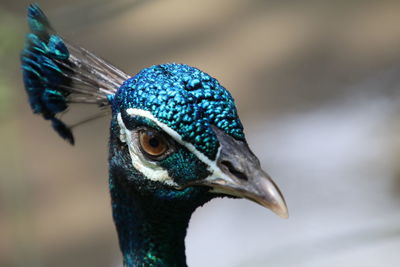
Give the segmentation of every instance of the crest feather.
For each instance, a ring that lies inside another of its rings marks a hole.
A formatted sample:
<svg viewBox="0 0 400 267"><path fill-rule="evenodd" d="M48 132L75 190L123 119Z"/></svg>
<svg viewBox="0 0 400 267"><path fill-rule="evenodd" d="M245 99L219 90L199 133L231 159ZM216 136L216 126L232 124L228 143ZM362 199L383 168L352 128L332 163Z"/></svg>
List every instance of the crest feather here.
<svg viewBox="0 0 400 267"><path fill-rule="evenodd" d="M21 61L24 83L31 107L34 113L41 114L46 120L50 120L55 131L63 138L73 144L74 140L71 129L55 115L66 111L72 103L97 104L103 111L105 107L110 105L110 100L124 81L131 77L127 74L83 48L73 45L65 40L54 31L45 15L35 3L28 7L28 22L30 30L26 37L26 44L21 56Z"/></svg>

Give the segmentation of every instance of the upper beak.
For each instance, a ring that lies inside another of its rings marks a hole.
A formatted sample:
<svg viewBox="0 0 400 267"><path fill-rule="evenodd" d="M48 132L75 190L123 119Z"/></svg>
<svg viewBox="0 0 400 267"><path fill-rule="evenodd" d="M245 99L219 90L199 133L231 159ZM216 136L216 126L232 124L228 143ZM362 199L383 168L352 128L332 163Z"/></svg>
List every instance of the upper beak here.
<svg viewBox="0 0 400 267"><path fill-rule="evenodd" d="M224 133L217 128L214 128L221 146L217 161L217 168L211 176L199 182L204 185L212 187L214 192L221 193L233 196L245 198L253 201L271 210L282 218L288 218L288 210L284 199L279 189L266 172L262 170L258 159L250 150L246 142L238 141L232 137Z"/></svg>

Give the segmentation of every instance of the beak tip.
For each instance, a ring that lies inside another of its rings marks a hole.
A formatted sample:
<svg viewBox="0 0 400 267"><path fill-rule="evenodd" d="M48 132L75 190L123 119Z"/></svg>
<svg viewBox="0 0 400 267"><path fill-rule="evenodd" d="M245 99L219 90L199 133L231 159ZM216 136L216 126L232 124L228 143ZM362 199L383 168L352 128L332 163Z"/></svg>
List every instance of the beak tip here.
<svg viewBox="0 0 400 267"><path fill-rule="evenodd" d="M283 210L282 210L278 212L275 212L277 215L283 219L287 219L289 218L289 214L287 209Z"/></svg>
<svg viewBox="0 0 400 267"><path fill-rule="evenodd" d="M274 213L283 219L287 219L289 218L289 214L288 209L285 202L283 201L279 203L277 203L271 207L270 208Z"/></svg>
<svg viewBox="0 0 400 267"><path fill-rule="evenodd" d="M264 190L263 191L264 193L262 197L262 201L263 202L259 203L268 208L275 213L275 214L284 219L288 219L289 215L289 214L285 199L284 199L283 195L275 183L269 178L264 180L263 181L263 186Z"/></svg>

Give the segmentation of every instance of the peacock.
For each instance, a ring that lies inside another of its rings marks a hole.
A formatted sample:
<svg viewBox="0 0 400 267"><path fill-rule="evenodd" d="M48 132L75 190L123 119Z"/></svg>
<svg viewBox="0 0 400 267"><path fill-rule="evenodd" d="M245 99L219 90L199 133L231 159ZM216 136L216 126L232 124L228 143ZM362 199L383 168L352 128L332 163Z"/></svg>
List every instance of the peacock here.
<svg viewBox="0 0 400 267"><path fill-rule="evenodd" d="M245 198L268 208L285 219L289 215L284 199L278 188L262 168L258 159L249 148L232 96L217 80L199 69L183 64L170 63L151 66L131 76L88 51L65 40L53 29L48 20L37 4L31 4L28 8L28 22L30 30L26 37L26 43L21 55L23 80L32 111L50 122L54 130L70 144L74 144L74 137L71 128L60 117L77 103L98 105L100 114L108 110L111 115L109 145L109 187L113 215L124 265L128 267L141 266L186 266L185 246L184 241L191 215L196 208L217 197Z"/></svg>

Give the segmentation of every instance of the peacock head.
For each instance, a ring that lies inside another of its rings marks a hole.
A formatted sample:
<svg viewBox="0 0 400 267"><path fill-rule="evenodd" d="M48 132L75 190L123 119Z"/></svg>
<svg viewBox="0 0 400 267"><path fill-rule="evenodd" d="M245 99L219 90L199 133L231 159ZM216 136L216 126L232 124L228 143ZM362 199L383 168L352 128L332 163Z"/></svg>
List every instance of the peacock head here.
<svg viewBox="0 0 400 267"><path fill-rule="evenodd" d="M284 199L275 184L261 168L259 161L249 148L243 130L232 96L217 80L196 68L180 64L165 64L150 67L143 70L123 83L115 94L108 97L112 107L112 115L110 148L110 172L118 172L115 176L124 177L124 182L134 188L140 188L140 193L151 195L163 200L184 199L199 203L217 196L243 197L256 202L270 209L282 217L287 217L287 210Z"/></svg>
<svg viewBox="0 0 400 267"><path fill-rule="evenodd" d="M133 77L126 74L83 48L72 45L55 32L44 14L37 5L33 4L28 7L28 20L31 32L27 36L26 45L21 55L24 82L33 112L42 115L44 119L50 120L55 131L63 138L73 144L74 140L72 129L61 120L61 116L75 103L96 104L103 109L111 105L112 113L110 144L110 186L114 197L121 197L119 190L112 190L122 183L121 190L129 189L128 193L143 194L155 200L178 200L179 205L187 200L195 207L216 196L227 196L247 198L269 208L283 217L287 217L287 210L283 197L269 176L261 169L259 161L248 147L232 96L218 81L207 74L195 68L180 64L157 65L143 70Z"/></svg>

